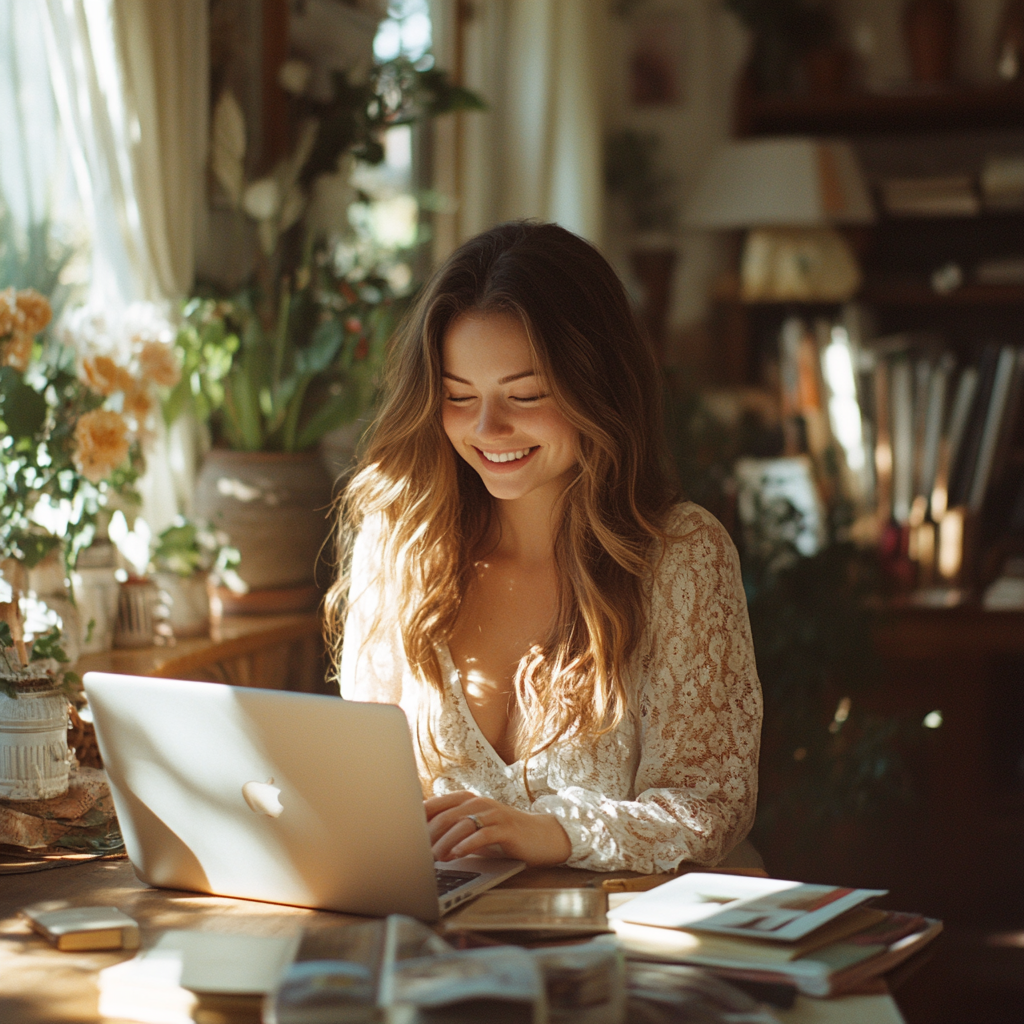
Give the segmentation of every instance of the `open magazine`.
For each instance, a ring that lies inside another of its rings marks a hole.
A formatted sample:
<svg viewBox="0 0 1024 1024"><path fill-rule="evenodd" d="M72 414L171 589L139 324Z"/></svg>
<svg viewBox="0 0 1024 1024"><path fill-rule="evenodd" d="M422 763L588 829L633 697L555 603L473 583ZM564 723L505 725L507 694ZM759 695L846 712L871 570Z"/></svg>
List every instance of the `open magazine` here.
<svg viewBox="0 0 1024 1024"><path fill-rule="evenodd" d="M855 889L745 876L693 872L649 891L608 913L608 919L660 927L702 931L774 942L796 942L850 910L876 897L886 895L887 890Z"/></svg>

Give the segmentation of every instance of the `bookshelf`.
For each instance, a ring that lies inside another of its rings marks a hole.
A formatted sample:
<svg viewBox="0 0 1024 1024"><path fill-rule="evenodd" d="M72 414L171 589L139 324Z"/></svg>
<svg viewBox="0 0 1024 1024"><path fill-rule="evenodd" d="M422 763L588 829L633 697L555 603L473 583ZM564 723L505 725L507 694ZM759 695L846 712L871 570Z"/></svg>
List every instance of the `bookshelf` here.
<svg viewBox="0 0 1024 1024"><path fill-rule="evenodd" d="M820 871L859 885L887 885L901 901L980 928L997 918L1019 922L1024 913L1024 646L1024 611L989 611L980 606L978 578L967 582L967 599L952 607L923 607L914 594L880 597L874 613L874 648L881 665L881 683L866 699L873 711L919 722L931 711L941 711L942 727L925 731L904 751L919 793L915 807L879 833L868 828L821 854ZM983 211L974 216L880 217L875 225L847 232L865 275L858 301L874 322L875 336L934 331L961 366L976 363L986 342L1024 346L1024 283L986 284L976 281L973 269L981 258L1024 253L1024 211ZM970 153L991 137L995 151L1024 153L1024 81L1005 86L882 95L754 95L745 82L737 97L735 120L738 136L799 135L842 136L875 155L891 144ZM779 329L787 316L836 319L839 305L823 303L740 302L738 281L723 281L716 296L715 337L721 357L720 383L735 386L764 384L766 367L777 356ZM931 272L945 260L963 263L964 283L943 294L931 285ZM1024 552L1024 538L983 537L991 555ZM1024 463L1024 449L1012 456Z"/></svg>

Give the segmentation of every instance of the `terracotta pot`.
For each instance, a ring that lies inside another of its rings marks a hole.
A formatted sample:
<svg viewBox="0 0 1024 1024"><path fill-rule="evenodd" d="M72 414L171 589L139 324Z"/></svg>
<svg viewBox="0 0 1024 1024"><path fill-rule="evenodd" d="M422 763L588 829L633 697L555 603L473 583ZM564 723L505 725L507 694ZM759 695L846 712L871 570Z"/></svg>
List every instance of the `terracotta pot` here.
<svg viewBox="0 0 1024 1024"><path fill-rule="evenodd" d="M66 696L53 688L52 681L41 679L17 684L17 696L12 698L0 692L0 798L11 800L28 800L49 799L67 792L71 757L67 747L68 703Z"/></svg>
<svg viewBox="0 0 1024 1024"><path fill-rule="evenodd" d="M194 508L196 518L209 521L216 529L225 531L242 558L237 573L252 591L275 590L308 587L314 583L316 562L329 529L332 484L318 452L288 453L239 452L215 449L207 454L197 480Z"/></svg>
<svg viewBox="0 0 1024 1024"><path fill-rule="evenodd" d="M952 82L954 75L955 52L957 37L957 13L955 4L950 0L912 0L905 9L903 23L905 39L913 78L918 83L938 84Z"/></svg>

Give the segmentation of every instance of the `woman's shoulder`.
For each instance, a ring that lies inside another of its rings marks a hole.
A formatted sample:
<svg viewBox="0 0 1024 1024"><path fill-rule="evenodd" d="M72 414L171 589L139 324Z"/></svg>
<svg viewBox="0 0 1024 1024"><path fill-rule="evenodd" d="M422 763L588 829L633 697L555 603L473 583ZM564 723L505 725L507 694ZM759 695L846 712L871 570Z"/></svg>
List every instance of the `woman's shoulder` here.
<svg viewBox="0 0 1024 1024"><path fill-rule="evenodd" d="M729 549L733 548L733 543L726 529L714 515L701 506L689 501L685 501L673 505L666 514L663 526L667 541L666 555L676 554L682 557L686 550L696 545L709 543Z"/></svg>
<svg viewBox="0 0 1024 1024"><path fill-rule="evenodd" d="M717 518L703 507L689 501L676 504L668 512L663 523L665 544L653 566L655 588L678 586L686 579L694 583L700 578L712 579L724 572L731 575L738 568L738 555L729 533Z"/></svg>

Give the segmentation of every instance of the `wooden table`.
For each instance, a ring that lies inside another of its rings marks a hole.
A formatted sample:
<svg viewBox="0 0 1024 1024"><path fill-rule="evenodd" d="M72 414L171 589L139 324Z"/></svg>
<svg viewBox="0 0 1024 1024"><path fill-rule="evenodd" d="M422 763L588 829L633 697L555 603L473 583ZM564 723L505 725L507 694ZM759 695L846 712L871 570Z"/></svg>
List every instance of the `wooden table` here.
<svg viewBox="0 0 1024 1024"><path fill-rule="evenodd" d="M74 667L80 676L89 671L103 671L135 675L230 683L238 685L320 692L325 692L325 668L322 624L316 612L271 616L226 616L214 622L209 636L181 639L171 645L132 649L120 649L81 656Z"/></svg>
<svg viewBox="0 0 1024 1024"><path fill-rule="evenodd" d="M94 1024L98 1022L96 972L130 956L124 952L63 953L52 948L17 915L21 907L46 899L64 899L78 905L114 905L138 920L145 942L161 929L180 928L265 935L288 935L305 928L315 929L362 919L347 915L149 887L138 881L126 859L90 862L31 874L3 876L0 880L0 1021L4 1024ZM903 1024L894 1000L883 989L876 993L822 1001L801 998L791 1011L778 1011L779 1019L789 1024ZM559 868L527 870L504 884L513 887L583 887L604 876L593 872Z"/></svg>

